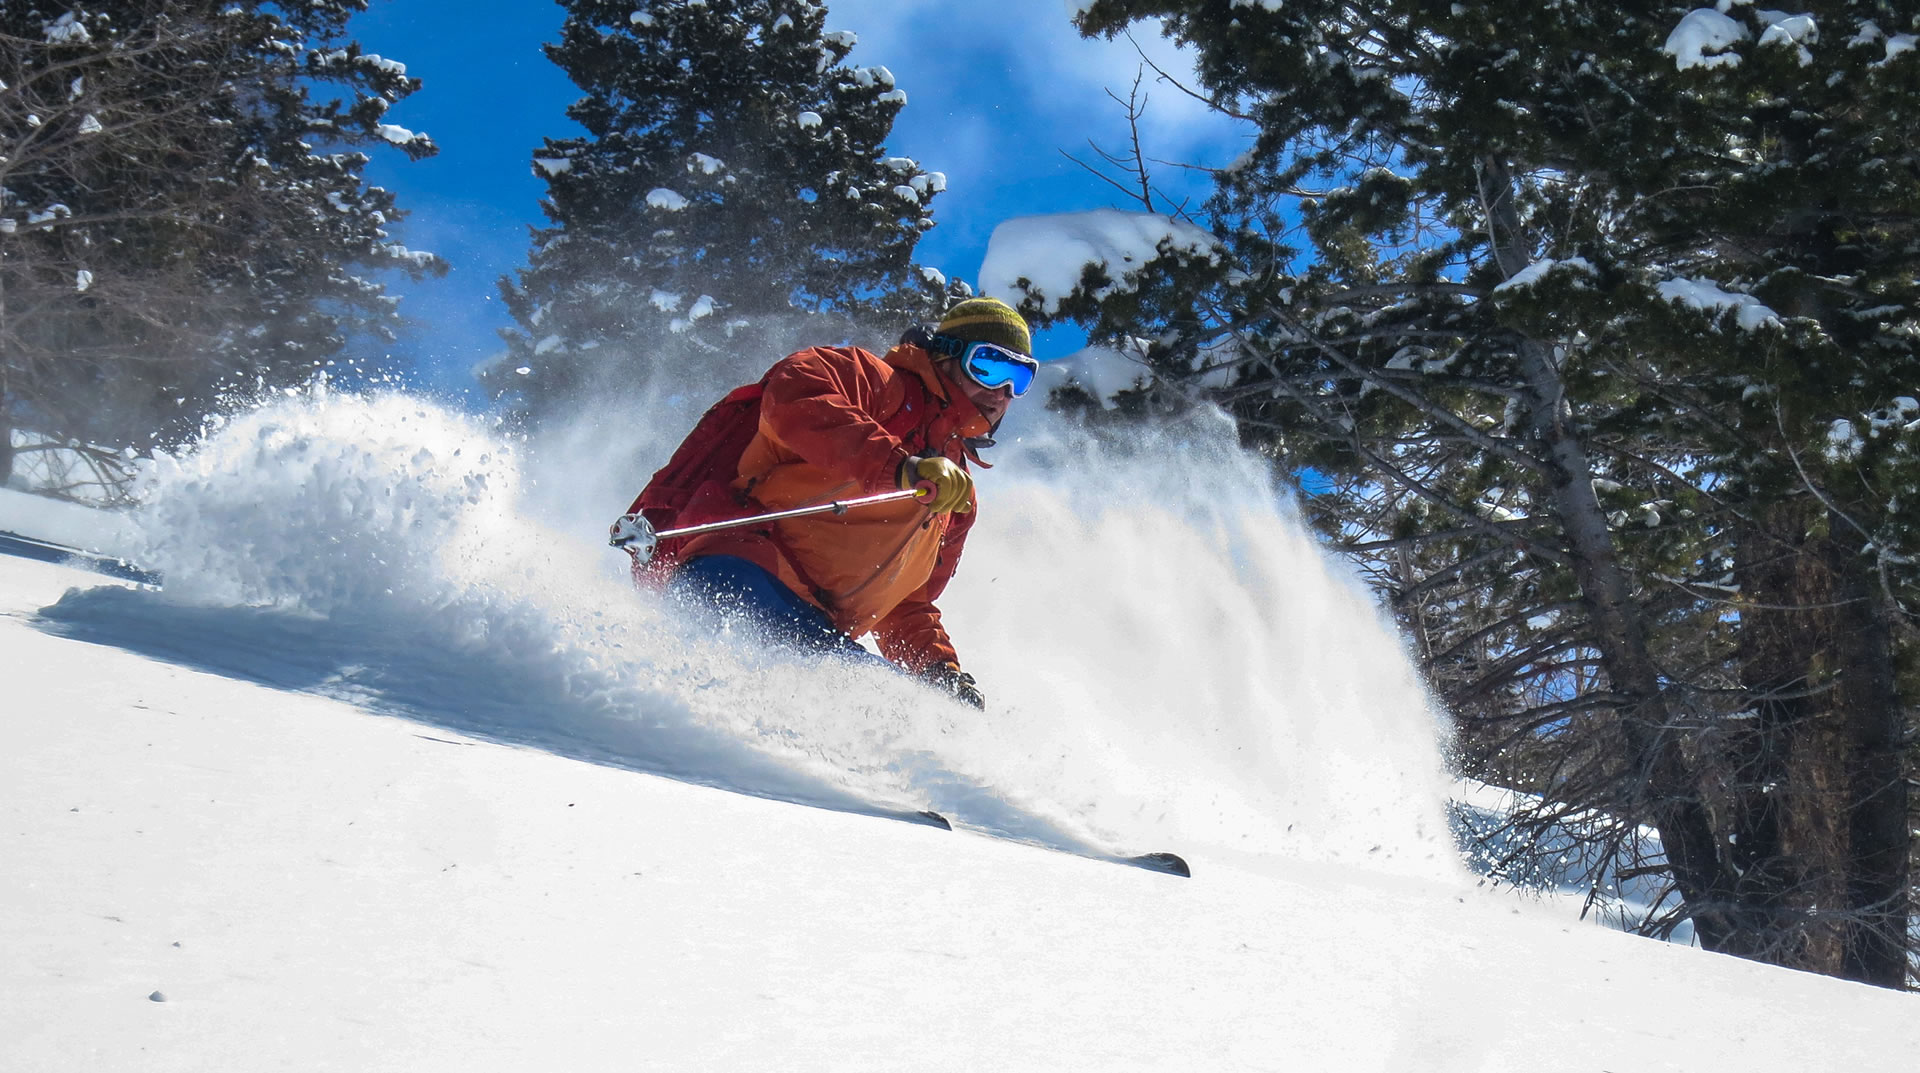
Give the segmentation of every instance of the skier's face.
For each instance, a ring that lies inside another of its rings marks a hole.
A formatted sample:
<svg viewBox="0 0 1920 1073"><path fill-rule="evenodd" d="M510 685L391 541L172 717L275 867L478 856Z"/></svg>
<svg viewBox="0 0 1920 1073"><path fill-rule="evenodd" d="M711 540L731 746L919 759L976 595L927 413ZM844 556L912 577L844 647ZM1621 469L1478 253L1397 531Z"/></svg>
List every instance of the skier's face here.
<svg viewBox="0 0 1920 1073"><path fill-rule="evenodd" d="M988 388L978 383L964 373L954 361L944 362L943 372L950 383L956 385L989 423L997 426L1013 400L1011 386L1005 385L995 388Z"/></svg>

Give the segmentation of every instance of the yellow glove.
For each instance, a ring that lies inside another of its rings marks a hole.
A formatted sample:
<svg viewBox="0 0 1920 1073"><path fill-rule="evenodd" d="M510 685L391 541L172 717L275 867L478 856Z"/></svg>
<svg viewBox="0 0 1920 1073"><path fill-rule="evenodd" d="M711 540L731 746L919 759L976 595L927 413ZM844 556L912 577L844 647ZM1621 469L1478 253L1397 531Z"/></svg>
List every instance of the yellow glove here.
<svg viewBox="0 0 1920 1073"><path fill-rule="evenodd" d="M899 471L898 484L905 491L924 481L934 485L934 494L930 500L923 500L935 513L971 512L973 482L969 474L961 467L946 457L938 456L921 458L909 456L903 463Z"/></svg>

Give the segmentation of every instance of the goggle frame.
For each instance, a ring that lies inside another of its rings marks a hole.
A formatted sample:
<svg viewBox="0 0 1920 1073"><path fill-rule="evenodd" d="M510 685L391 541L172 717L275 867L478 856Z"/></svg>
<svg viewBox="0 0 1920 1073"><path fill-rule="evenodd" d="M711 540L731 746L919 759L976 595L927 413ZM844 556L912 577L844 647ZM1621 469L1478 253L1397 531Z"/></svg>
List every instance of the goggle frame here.
<svg viewBox="0 0 1920 1073"><path fill-rule="evenodd" d="M1013 398L1018 398L1030 391L1037 378L1040 363L1031 356L1022 354L1001 345L984 341L965 341L937 334L932 337L933 349L956 359L961 368L972 381L989 390L1009 389ZM984 356L985 360L1006 368L1006 376L997 383L989 383L973 365L976 356ZM1026 369L1025 383L1017 383L1019 377L1015 369Z"/></svg>

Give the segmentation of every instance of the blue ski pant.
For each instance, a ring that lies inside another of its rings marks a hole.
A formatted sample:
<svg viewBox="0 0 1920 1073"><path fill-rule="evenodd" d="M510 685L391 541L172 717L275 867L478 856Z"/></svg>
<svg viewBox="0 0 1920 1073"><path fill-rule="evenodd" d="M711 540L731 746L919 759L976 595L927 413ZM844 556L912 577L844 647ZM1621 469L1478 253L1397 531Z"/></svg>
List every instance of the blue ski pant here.
<svg viewBox="0 0 1920 1073"><path fill-rule="evenodd" d="M899 667L867 650L834 626L825 613L793 592L768 571L747 560L733 556L715 555L691 559L677 569L668 583L669 594L690 605L705 610L722 622L743 624L775 646L874 663L898 671Z"/></svg>

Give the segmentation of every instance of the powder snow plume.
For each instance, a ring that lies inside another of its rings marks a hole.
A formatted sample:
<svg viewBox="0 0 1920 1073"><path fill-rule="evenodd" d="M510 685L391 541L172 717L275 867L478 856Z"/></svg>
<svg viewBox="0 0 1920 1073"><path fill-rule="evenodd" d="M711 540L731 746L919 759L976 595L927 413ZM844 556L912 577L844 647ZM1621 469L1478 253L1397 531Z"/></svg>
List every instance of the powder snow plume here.
<svg viewBox="0 0 1920 1073"><path fill-rule="evenodd" d="M529 446L494 419L467 415L400 391L344 393L319 386L223 418L189 449L154 461L141 476L141 562L165 576L164 592L106 588L73 592L41 615L48 628L515 744L779 799L851 810L934 807L969 828L1065 849L1173 849L1192 857L1285 855L1429 874L1456 868L1445 821L1437 720L1394 636L1361 590L1322 553L1221 428L1200 427L1119 448L1097 446L1035 409L980 479L983 511L942 609L962 656L990 697L986 713L950 702L885 669L817 663L699 627L662 597L631 590L623 556L605 546L605 528L709 399L696 390L620 415L602 415Z"/></svg>

